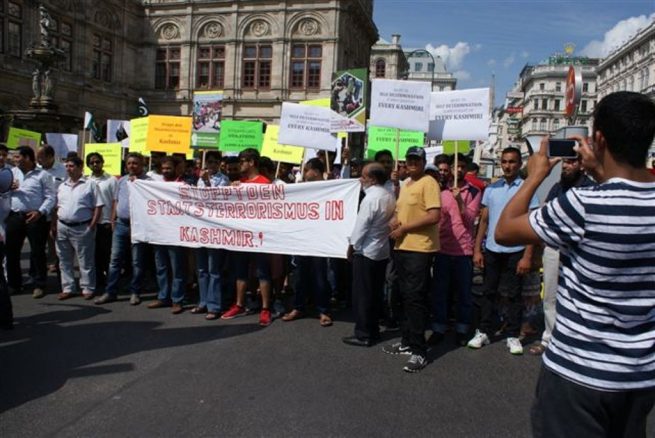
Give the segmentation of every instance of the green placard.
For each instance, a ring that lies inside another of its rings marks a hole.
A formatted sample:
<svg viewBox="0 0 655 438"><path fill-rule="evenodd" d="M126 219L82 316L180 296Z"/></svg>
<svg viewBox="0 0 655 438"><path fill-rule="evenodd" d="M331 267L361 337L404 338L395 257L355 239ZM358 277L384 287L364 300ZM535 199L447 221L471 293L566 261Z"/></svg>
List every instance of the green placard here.
<svg viewBox="0 0 655 438"><path fill-rule="evenodd" d="M455 153L456 145L458 152L465 155L469 153L470 149L470 140L457 140L459 141L451 140L447 140L442 142L443 148L443 153L449 155Z"/></svg>
<svg viewBox="0 0 655 438"><path fill-rule="evenodd" d="M247 148L254 148L260 151L263 140L263 126L262 122L248 121L241 121L225 120L221 122L221 128L219 142L219 150L226 152L239 152Z"/></svg>
<svg viewBox="0 0 655 438"><path fill-rule="evenodd" d="M380 127L368 125L368 158L374 158L375 153L381 150L390 150L395 160L396 158L396 150L397 130L393 128ZM424 146L424 133L419 131L400 130L399 144L400 160L404 160L407 149L412 146Z"/></svg>
<svg viewBox="0 0 655 438"><path fill-rule="evenodd" d="M35 149L40 146L41 138L41 133L36 132L18 128L10 127L7 138L6 145L9 149L15 149L21 146L29 146Z"/></svg>

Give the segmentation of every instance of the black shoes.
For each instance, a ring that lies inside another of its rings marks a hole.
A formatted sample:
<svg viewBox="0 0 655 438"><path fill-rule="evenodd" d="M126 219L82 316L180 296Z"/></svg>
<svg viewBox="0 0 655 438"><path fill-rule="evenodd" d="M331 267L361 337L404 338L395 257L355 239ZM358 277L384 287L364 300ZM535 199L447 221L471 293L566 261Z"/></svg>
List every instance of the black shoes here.
<svg viewBox="0 0 655 438"><path fill-rule="evenodd" d="M350 336L348 337L344 337L342 338L342 342L348 345L354 346L365 347L370 347L374 345L374 341L373 341L369 338L361 338L354 336Z"/></svg>

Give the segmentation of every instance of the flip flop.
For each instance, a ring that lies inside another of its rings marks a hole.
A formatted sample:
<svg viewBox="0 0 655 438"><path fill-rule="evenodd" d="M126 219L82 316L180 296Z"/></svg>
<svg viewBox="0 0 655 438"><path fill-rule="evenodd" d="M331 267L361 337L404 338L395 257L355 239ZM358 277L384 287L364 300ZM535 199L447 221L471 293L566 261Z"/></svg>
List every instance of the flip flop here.
<svg viewBox="0 0 655 438"><path fill-rule="evenodd" d="M205 317L206 320L215 320L219 318L219 313L215 312L207 312L206 316Z"/></svg>
<svg viewBox="0 0 655 438"><path fill-rule="evenodd" d="M319 322L322 327L328 327L333 325L333 321L330 316L329 316L325 314L321 314L319 318Z"/></svg>
<svg viewBox="0 0 655 438"><path fill-rule="evenodd" d="M543 344L539 343L539 344L531 346L528 351L532 355L538 356L543 354L547 348L548 347Z"/></svg>
<svg viewBox="0 0 655 438"><path fill-rule="evenodd" d="M293 321L301 318L304 316L302 312L296 309L293 309L292 311L282 316L282 320L286 322Z"/></svg>

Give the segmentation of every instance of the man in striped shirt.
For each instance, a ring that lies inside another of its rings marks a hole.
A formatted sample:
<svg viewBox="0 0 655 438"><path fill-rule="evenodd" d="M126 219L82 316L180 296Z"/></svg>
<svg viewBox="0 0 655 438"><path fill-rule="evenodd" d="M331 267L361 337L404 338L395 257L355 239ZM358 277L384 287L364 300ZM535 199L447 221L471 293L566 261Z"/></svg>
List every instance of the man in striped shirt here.
<svg viewBox="0 0 655 438"><path fill-rule="evenodd" d="M646 167L646 158L655 134L655 104L646 95L630 92L617 92L604 97L595 108L591 145L583 137L576 137L583 166L601 185L594 187L574 188L535 211L528 213L529 199L557 161L547 158L548 138L542 141L540 150L528 162L529 177L504 210L496 230L496 240L506 245L542 242L560 251L560 268L555 326L538 382L532 418L534 436L564 437L601 436L646 437L646 417L655 403L655 256L655 178Z"/></svg>

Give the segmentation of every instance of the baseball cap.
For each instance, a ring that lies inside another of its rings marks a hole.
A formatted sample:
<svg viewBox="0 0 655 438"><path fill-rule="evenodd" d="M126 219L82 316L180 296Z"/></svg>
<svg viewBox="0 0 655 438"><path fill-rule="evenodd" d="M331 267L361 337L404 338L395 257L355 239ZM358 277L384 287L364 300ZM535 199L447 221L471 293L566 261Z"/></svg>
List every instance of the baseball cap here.
<svg viewBox="0 0 655 438"><path fill-rule="evenodd" d="M417 146L413 146L409 148L408 149L405 156L406 160L407 159L411 157L415 157L424 160L426 159L426 155L424 149L421 147Z"/></svg>

